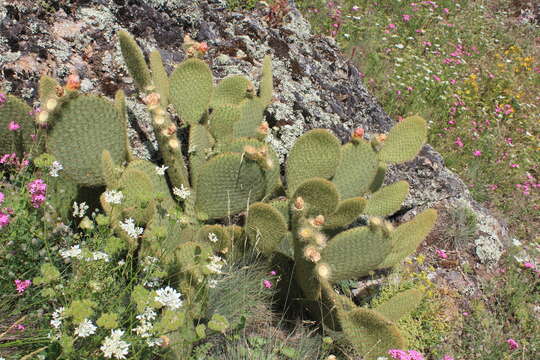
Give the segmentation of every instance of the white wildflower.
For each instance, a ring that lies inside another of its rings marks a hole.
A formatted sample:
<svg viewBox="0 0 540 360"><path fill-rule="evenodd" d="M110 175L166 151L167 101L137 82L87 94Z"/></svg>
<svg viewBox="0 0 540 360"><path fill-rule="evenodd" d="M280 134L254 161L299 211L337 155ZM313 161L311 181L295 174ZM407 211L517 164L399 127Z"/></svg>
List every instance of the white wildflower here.
<svg viewBox="0 0 540 360"><path fill-rule="evenodd" d="M91 320L89 320L85 318L79 325L75 330L75 335L79 337L87 337L95 333L95 332L97 328L96 326L92 324Z"/></svg>
<svg viewBox="0 0 540 360"><path fill-rule="evenodd" d="M219 239L215 233L211 232L208 235L209 242L210 241L214 243L218 242Z"/></svg>
<svg viewBox="0 0 540 360"><path fill-rule="evenodd" d="M157 174L162 176L165 175L165 172L168 168L168 166L163 165L160 167L156 167L155 170Z"/></svg>
<svg viewBox="0 0 540 360"><path fill-rule="evenodd" d="M60 250L59 252L61 257L65 258L64 259L73 257L76 258L80 259L82 256L82 250L80 249L80 245L75 245L68 249Z"/></svg>
<svg viewBox="0 0 540 360"><path fill-rule="evenodd" d="M100 348L104 354L104 358L110 358L113 356L117 359L125 359L128 353L128 349L130 344L120 339L124 334L124 330L116 329L111 331L111 335L105 338L104 342Z"/></svg>
<svg viewBox="0 0 540 360"><path fill-rule="evenodd" d="M63 170L63 167L60 162L56 161L54 161L51 166L50 168L49 175L53 177L57 177L59 176L58 172L61 170Z"/></svg>
<svg viewBox="0 0 540 360"><path fill-rule="evenodd" d="M124 261L123 259L117 262L118 266L122 266L125 265L126 261L125 263L125 259Z"/></svg>
<svg viewBox="0 0 540 360"><path fill-rule="evenodd" d="M183 184L181 184L180 187L181 188L173 187L173 194L178 197L184 200L188 198L186 197L189 197L191 193L189 189L185 188Z"/></svg>
<svg viewBox="0 0 540 360"><path fill-rule="evenodd" d="M221 270L224 264L223 260L218 256L213 255L213 256L210 257L211 262L207 266L208 269L215 273L221 274L222 272Z"/></svg>
<svg viewBox="0 0 540 360"><path fill-rule="evenodd" d="M212 288L216 288L216 287L218 283L219 282L215 279L213 279L208 281L208 287L214 289Z"/></svg>
<svg viewBox="0 0 540 360"><path fill-rule="evenodd" d="M61 325L63 318L63 313L65 309L64 307L60 307L54 311L52 315L52 319L50 322L51 326L52 326L56 329L58 329Z"/></svg>
<svg viewBox="0 0 540 360"><path fill-rule="evenodd" d="M79 204L76 203L78 202L74 202L73 205L73 217L77 217L82 218L84 217L85 213L89 208L86 204L87 203L83 202Z"/></svg>
<svg viewBox="0 0 540 360"><path fill-rule="evenodd" d="M135 238L136 238L142 234L144 230L140 227L135 226L134 219L130 218L124 220L124 222L120 222L120 226L130 237Z"/></svg>
<svg viewBox="0 0 540 360"><path fill-rule="evenodd" d="M157 315L151 307L147 307L143 314L136 315L136 318L140 321L140 325L131 330L139 336L143 338L148 338L152 336L151 330L153 327L151 321L155 319Z"/></svg>
<svg viewBox="0 0 540 360"><path fill-rule="evenodd" d="M395 47L399 49L403 49L404 47L404 45L402 44L396 44Z"/></svg>
<svg viewBox="0 0 540 360"><path fill-rule="evenodd" d="M114 190L109 190L104 193L104 197L106 202L110 204L120 204L123 199L124 194L120 191Z"/></svg>
<svg viewBox="0 0 540 360"><path fill-rule="evenodd" d="M163 339L159 338L150 338L146 340L147 345L150 347L159 346L163 343Z"/></svg>
<svg viewBox="0 0 540 360"><path fill-rule="evenodd" d="M171 287L167 286L166 288L159 289L156 291L157 295L155 296L154 300L165 306L167 306L173 310L177 309L182 306L182 300L180 298L181 294Z"/></svg>
<svg viewBox="0 0 540 360"><path fill-rule="evenodd" d="M100 260L104 260L105 262L109 262L110 258L109 259L109 255L104 252L98 251L96 251L92 253L92 258L90 259L96 261Z"/></svg>

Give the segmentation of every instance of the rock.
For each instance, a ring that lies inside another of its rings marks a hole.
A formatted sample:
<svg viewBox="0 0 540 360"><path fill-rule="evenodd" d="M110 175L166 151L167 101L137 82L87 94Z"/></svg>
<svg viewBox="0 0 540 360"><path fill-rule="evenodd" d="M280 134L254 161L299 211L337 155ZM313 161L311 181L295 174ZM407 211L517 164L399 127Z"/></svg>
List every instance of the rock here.
<svg viewBox="0 0 540 360"><path fill-rule="evenodd" d="M208 42L210 48L205 58L218 79L233 74L244 74L258 84L262 59L267 54L272 54L275 83L274 101L265 114L272 130L268 138L283 161L296 138L309 129L320 127L330 129L343 141L348 140L354 127L363 127L367 133L387 132L394 123L364 86L358 69L341 54L333 38L313 35L308 23L291 3L291 10L274 26L267 24L270 9L262 3L250 12L228 12L223 0L154 0L148 1L102 0L98 2L81 1L70 7L64 1L48 1L48 8L39 7L40 2L27 0L12 0L0 13L0 63L2 70L0 87L16 94L30 96L35 102L37 93L29 93L27 89L35 88L40 75L45 72L63 81L71 71L78 71L86 90L112 97L117 89L124 89L130 98L128 102L131 127L129 136L137 154L157 161L156 144L148 118L125 67L115 33L123 28L134 35L145 54L158 48L169 72L186 56L181 47L185 33L195 39ZM474 202L462 181L445 167L441 155L427 144L418 157L412 161L391 168L385 183L406 179L411 185L411 192L402 209L392 218L397 222L407 220L425 208L434 207L443 210L465 204L473 210L480 224L478 237L472 246L480 261L494 265L508 242L505 226L492 217L487 211Z"/></svg>

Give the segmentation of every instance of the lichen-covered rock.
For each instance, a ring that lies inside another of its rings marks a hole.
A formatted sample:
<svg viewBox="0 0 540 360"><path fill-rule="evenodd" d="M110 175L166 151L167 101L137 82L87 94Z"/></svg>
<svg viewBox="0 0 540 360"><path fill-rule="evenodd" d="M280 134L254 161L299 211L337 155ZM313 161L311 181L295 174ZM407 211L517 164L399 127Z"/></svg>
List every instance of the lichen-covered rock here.
<svg viewBox="0 0 540 360"><path fill-rule="evenodd" d="M135 94L135 87L125 68L116 36L117 30L124 29L132 33L145 53L158 48L170 74L174 65L185 58L182 46L184 35L188 34L197 41L206 41L210 47L205 59L218 79L233 74L247 75L258 86L259 69L265 54L272 54L274 73L274 99L266 114L271 130L268 139L283 160L297 137L307 130L318 127L330 129L343 140L348 139L354 127L363 127L367 133L387 132L394 124L363 85L360 73L352 63L342 55L333 38L313 35L307 22L291 3L291 10L278 26L270 26L265 20L270 10L266 5L247 12L228 12L224 0L153 0L149 1L103 0L98 1L52 0L37 2L29 0L12 0L4 7L0 7L0 88L35 101L34 106L38 106L35 89L40 75L45 73L62 80L71 72L78 72L86 91L104 94L112 99L117 89L124 89L131 98L128 102L131 127L129 134L135 154L154 160L158 153L148 117ZM507 240L505 228L472 200L466 187L457 176L445 168L442 157L427 144L420 155L412 161L392 168L385 182L408 180L412 192L393 219L397 221L404 220L428 207L451 207L466 201L477 215L481 230L476 241L476 253L482 262L496 263Z"/></svg>

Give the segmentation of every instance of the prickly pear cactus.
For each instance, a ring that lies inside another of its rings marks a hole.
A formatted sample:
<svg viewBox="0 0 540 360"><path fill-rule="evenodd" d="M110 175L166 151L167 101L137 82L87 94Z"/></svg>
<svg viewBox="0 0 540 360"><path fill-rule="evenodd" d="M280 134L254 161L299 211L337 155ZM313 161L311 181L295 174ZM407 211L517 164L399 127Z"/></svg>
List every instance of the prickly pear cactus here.
<svg viewBox="0 0 540 360"><path fill-rule="evenodd" d="M409 191L409 186L404 180L382 187L386 165L411 160L419 151L426 139L426 125L424 120L415 116L406 119L394 127L388 136L379 135L370 142L363 139L363 131L356 131L348 144L341 145L337 138L325 130L313 130L301 136L291 150L286 165L287 199L252 205L248 213L245 231L251 243L268 257L274 251L286 256L294 263L296 283L302 290L307 305L320 320L333 331L341 331L344 336L365 359L374 359L387 354L388 349L406 347L405 340L400 334L396 322L400 317L414 309L423 295L416 289L400 294L374 309L356 307L349 299L337 294L331 285L342 280L361 278L376 270L394 266L413 252L430 231L437 218L435 210L427 210L395 228L385 217L398 212ZM367 225L346 229L362 215L369 217Z"/></svg>

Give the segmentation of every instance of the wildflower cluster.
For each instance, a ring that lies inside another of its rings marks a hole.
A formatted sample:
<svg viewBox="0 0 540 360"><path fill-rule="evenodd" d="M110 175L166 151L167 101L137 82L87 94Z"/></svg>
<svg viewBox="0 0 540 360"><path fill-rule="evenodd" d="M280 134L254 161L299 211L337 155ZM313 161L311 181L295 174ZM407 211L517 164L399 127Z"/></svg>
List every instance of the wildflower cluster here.
<svg viewBox="0 0 540 360"><path fill-rule="evenodd" d="M45 201L46 197L47 185L42 179L36 179L27 185L28 192L30 193L32 206L35 208L39 208Z"/></svg>

